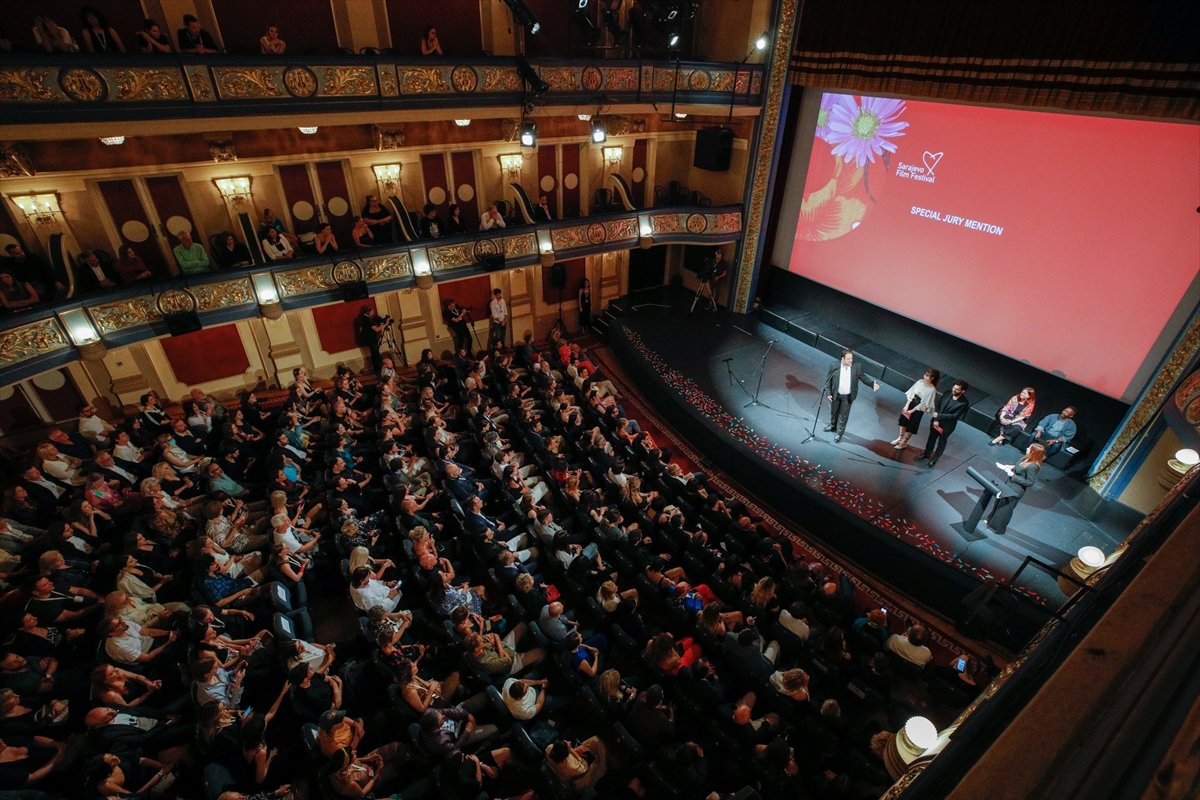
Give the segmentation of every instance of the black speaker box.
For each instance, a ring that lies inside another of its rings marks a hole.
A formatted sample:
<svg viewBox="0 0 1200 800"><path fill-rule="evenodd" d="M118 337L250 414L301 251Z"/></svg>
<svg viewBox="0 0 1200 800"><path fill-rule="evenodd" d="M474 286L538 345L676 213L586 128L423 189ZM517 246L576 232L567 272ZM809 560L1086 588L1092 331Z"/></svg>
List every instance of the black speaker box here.
<svg viewBox="0 0 1200 800"><path fill-rule="evenodd" d="M166 323L170 335L177 336L199 331L202 329L202 324L198 315L196 312L182 312L184 313L166 314L163 318Z"/></svg>
<svg viewBox="0 0 1200 800"><path fill-rule="evenodd" d="M493 272L505 269L505 264L506 258L504 253L496 254L484 256L479 260L485 272Z"/></svg>
<svg viewBox="0 0 1200 800"><path fill-rule="evenodd" d="M700 129L697 133L695 144L694 164L696 168L712 171L725 171L730 168L734 137L732 129L721 127L707 127Z"/></svg>
<svg viewBox="0 0 1200 800"><path fill-rule="evenodd" d="M367 283L363 281L358 281L347 283L342 285L342 296L343 302L352 302L367 299L369 296L369 289Z"/></svg>
<svg viewBox="0 0 1200 800"><path fill-rule="evenodd" d="M551 281L553 289L562 290L566 289L567 277L566 265L563 263L556 263L551 266Z"/></svg>

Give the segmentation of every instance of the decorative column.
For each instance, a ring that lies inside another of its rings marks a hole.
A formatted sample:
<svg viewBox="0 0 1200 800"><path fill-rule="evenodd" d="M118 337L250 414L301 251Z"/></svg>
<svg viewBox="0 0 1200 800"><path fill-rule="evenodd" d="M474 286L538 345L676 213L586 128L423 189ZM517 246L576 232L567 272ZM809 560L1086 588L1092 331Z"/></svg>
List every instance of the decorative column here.
<svg viewBox="0 0 1200 800"><path fill-rule="evenodd" d="M505 289L509 310L509 322L507 330L508 341L505 345L520 341L525 330L535 331L536 318L534 308L534 292L540 288L540 280L536 289L531 285L540 275L536 269L517 268L504 273L496 274L492 280L492 286ZM508 287L504 287L500 274L508 278Z"/></svg>
<svg viewBox="0 0 1200 800"><path fill-rule="evenodd" d="M752 166L744 201L745 215L743 226L744 235L738 260L734 295L731 301L733 311L745 313L750 310L763 248L762 231L781 132L782 105L798 19L799 0L780 0L774 27L775 36L768 68L765 74L765 104L758 122L758 135L747 162Z"/></svg>

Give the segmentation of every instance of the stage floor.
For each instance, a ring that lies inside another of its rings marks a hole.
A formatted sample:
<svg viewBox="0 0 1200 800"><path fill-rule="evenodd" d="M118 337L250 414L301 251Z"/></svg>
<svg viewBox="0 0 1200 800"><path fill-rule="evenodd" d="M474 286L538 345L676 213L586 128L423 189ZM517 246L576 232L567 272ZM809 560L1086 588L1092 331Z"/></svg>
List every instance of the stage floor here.
<svg viewBox="0 0 1200 800"><path fill-rule="evenodd" d="M712 406L713 400L764 438L775 449L748 444L744 429L724 438L741 441L743 451L778 466L783 458L796 466L796 490L812 491L814 486L874 526L977 578L1010 578L1028 554L1061 568L1085 545L1094 545L1109 555L1143 517L1122 504L1101 499L1091 488L1047 465L1041 472L1038 483L1024 495L1004 536L988 535L982 522L972 538L952 528L968 514L983 490L965 473L968 464L990 475L1002 475L995 462L1016 463L1022 454L1010 446L990 447L987 434L963 424L955 431L939 464L931 471L915 460L925 447L928 419L905 451L896 451L889 442L896 437L903 393L882 383L877 394L862 385L841 443L822 431L829 414L828 402L821 405L816 441L802 444L812 427L820 388L833 359L816 349L789 338L745 315L688 313L692 295L665 291L625 298L620 305L633 309L615 321L612 336L625 337L627 348L614 348L623 363L629 358L645 358L660 379L672 369L681 375L664 381L682 408L710 419L721 417ZM1053 576L1030 565L1016 583L1039 596L1052 609L1066 600ZM759 399L766 407L746 407L753 397L763 354L767 354ZM836 548L838 543L816 535ZM778 340L767 353L769 340ZM682 386L689 378L695 387Z"/></svg>

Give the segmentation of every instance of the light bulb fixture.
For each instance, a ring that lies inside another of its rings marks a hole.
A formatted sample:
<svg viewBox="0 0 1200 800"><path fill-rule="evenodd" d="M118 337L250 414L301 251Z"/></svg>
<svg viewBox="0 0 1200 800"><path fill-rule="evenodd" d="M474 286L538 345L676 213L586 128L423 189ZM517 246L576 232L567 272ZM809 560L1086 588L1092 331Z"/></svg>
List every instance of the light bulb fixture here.
<svg viewBox="0 0 1200 800"><path fill-rule="evenodd" d="M1087 567L1094 570L1103 565L1106 558L1103 552L1100 548L1093 546L1084 546L1078 552L1078 559Z"/></svg>
<svg viewBox="0 0 1200 800"><path fill-rule="evenodd" d="M687 118L688 114L685 112L674 112L674 118L678 120L683 120Z"/></svg>
<svg viewBox="0 0 1200 800"><path fill-rule="evenodd" d="M471 119L455 119L455 124L459 127L468 127L471 123Z"/></svg>
<svg viewBox="0 0 1200 800"><path fill-rule="evenodd" d="M59 319L66 331L69 338L82 359L90 361L101 361L107 353L107 348L84 308L75 308L58 312Z"/></svg>
<svg viewBox="0 0 1200 800"><path fill-rule="evenodd" d="M510 181L515 181L519 179L523 164L523 156L519 153L515 154L505 154L498 157L502 171L507 175Z"/></svg>
<svg viewBox="0 0 1200 800"><path fill-rule="evenodd" d="M537 139L537 127L536 123L529 121L523 122L520 130L519 139L521 146L531 148L536 147Z"/></svg>
<svg viewBox="0 0 1200 800"><path fill-rule="evenodd" d="M270 273L257 273L252 276L252 281L260 310L265 318L272 320L280 319L284 313L277 288Z"/></svg>
<svg viewBox="0 0 1200 800"><path fill-rule="evenodd" d="M592 119L592 115L588 114L578 114L578 120L587 122Z"/></svg>
<svg viewBox="0 0 1200 800"><path fill-rule="evenodd" d="M769 42L768 37L764 34L758 37L755 41L754 45L756 50L760 51L765 50Z"/></svg>
<svg viewBox="0 0 1200 800"><path fill-rule="evenodd" d="M602 148L602 155L606 166L613 169L617 168L620 164L623 154L623 146L610 146Z"/></svg>
<svg viewBox="0 0 1200 800"><path fill-rule="evenodd" d="M428 258L428 254L425 248L415 248L411 252L415 282L418 288L427 290L433 288L434 284L431 266Z"/></svg>
<svg viewBox="0 0 1200 800"><path fill-rule="evenodd" d="M224 199L235 205L247 202L251 195L251 178L247 176L230 177L214 179L214 183Z"/></svg>
<svg viewBox="0 0 1200 800"><path fill-rule="evenodd" d="M1175 459L1184 465L1190 468L1200 463L1200 455L1195 450L1189 449L1181 449L1175 453Z"/></svg>
<svg viewBox="0 0 1200 800"><path fill-rule="evenodd" d="M15 195L10 197L14 203L22 210L30 224L48 226L55 224L57 214L61 211L56 193L43 193L41 194Z"/></svg>
<svg viewBox="0 0 1200 800"><path fill-rule="evenodd" d="M586 10L590 0L578 0L577 9L581 11Z"/></svg>
<svg viewBox="0 0 1200 800"><path fill-rule="evenodd" d="M125 140L125 136L121 135L113 136L100 137L99 140L103 145L113 146L122 145Z"/></svg>
<svg viewBox="0 0 1200 800"><path fill-rule="evenodd" d="M402 165L397 163L376 165L372 167L382 192L386 196L390 196L398 194L402 169Z"/></svg>
<svg viewBox="0 0 1200 800"><path fill-rule="evenodd" d="M638 241L640 249L648 249L653 246L653 229L651 220L648 215L639 215L639 234Z"/></svg>
<svg viewBox="0 0 1200 800"><path fill-rule="evenodd" d="M677 46L680 40L680 37L678 33L671 33L669 38L668 45L669 47L673 47Z"/></svg>
<svg viewBox="0 0 1200 800"><path fill-rule="evenodd" d="M297 129L303 134L308 135L312 135L317 133L319 129L317 126L302 126Z"/></svg>
<svg viewBox="0 0 1200 800"><path fill-rule="evenodd" d="M605 142L607 138L606 128L602 119L597 117L591 120L591 141L595 144L601 144Z"/></svg>
<svg viewBox="0 0 1200 800"><path fill-rule="evenodd" d="M550 231L545 229L537 230L537 236L541 265L545 268L550 268L555 262L555 253Z"/></svg>

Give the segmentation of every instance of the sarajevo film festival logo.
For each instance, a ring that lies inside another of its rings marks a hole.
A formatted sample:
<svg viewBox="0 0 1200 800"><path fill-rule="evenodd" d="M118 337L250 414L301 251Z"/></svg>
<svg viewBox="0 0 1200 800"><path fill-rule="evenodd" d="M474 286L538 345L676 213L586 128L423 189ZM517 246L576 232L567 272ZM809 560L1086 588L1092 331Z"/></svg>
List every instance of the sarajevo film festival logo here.
<svg viewBox="0 0 1200 800"><path fill-rule="evenodd" d="M911 164L901 162L897 164L896 178L909 179L933 184L935 180L934 171L944 156L944 152L933 153L925 150L922 157L923 165Z"/></svg>

